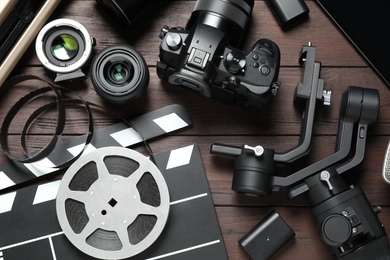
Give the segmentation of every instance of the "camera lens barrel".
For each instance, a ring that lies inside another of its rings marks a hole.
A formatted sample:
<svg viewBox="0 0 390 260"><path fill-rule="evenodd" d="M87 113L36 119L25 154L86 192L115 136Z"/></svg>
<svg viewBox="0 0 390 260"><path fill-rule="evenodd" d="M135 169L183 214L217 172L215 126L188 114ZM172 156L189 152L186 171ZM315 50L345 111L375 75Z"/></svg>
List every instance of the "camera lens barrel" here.
<svg viewBox="0 0 390 260"><path fill-rule="evenodd" d="M187 24L186 29L190 29L198 24L205 24L217 28L227 34L231 45L238 47L240 44L249 24L250 18L254 5L254 1L246 0L215 0L211 1L207 0L198 0L195 6L191 16Z"/></svg>
<svg viewBox="0 0 390 260"><path fill-rule="evenodd" d="M141 54L130 46L121 44L107 47L100 52L93 60L91 66L91 79L96 92L107 102L114 105L124 105L136 100L146 91L149 81L149 71L146 62Z"/></svg>
<svg viewBox="0 0 390 260"><path fill-rule="evenodd" d="M154 1L152 0L130 0L132 1L126 0L96 0L97 3L101 5L104 9L108 11L113 18L117 20L119 24L124 25L129 29L133 23L144 13L142 12L148 8Z"/></svg>

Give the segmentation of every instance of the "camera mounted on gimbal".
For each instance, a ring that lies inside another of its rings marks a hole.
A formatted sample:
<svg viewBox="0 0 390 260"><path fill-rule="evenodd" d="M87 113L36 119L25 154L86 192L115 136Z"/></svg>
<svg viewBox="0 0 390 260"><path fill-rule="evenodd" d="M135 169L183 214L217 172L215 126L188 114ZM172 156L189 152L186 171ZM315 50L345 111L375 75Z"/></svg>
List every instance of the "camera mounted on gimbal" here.
<svg viewBox="0 0 390 260"><path fill-rule="evenodd" d="M211 145L211 153L227 155L236 157L233 180L232 189L239 193L266 196L277 190L290 187L289 194L289 199L305 192L312 207L312 213L317 223L322 240L330 247L334 256L339 259L382 259L390 256L390 246L384 229L377 216L380 211L380 207L372 207L361 188L347 185L341 175L359 164L364 157L368 126L376 121L379 108L379 94L378 90L351 86L344 92L341 102L337 144L335 153L313 164L286 177L275 176L275 162L289 163L303 156L308 153L310 146L315 105L312 101L320 98L321 94L319 90L323 90L323 80L319 79L320 63L315 61L315 48L311 46L303 46L301 60L305 66L303 82L298 85L295 98L310 97L307 101L302 127L300 144L295 148L283 154L277 154L274 150L260 146L252 147L245 145L239 147L216 144ZM325 99L328 102L328 91L323 91ZM291 188L292 184L297 186Z"/></svg>

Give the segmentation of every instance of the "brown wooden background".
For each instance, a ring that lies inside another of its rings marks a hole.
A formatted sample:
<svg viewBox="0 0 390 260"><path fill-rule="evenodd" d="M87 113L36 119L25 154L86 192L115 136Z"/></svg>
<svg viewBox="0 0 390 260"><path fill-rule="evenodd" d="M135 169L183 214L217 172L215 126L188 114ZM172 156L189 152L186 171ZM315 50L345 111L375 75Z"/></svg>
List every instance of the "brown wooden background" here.
<svg viewBox="0 0 390 260"><path fill-rule="evenodd" d="M84 99L105 106L105 112L96 112L94 121L96 129L107 126L115 121L115 114L131 117L172 104L180 104L187 108L193 121L193 126L184 130L149 142L153 152L159 152L194 143L199 144L226 247L230 259L250 259L237 241L272 210L276 210L295 231L296 237L275 255L273 259L332 259L328 249L320 239L304 195L288 201L286 191L276 192L270 197L250 197L238 195L230 189L231 185L234 160L209 154L210 144L218 142L236 145L261 145L283 152L298 144L302 111L293 104L294 91L302 73L298 60L301 47L309 42L317 47L317 60L322 62L322 77L325 81L326 88L333 91L331 107L319 106L315 120L313 143L310 154L294 163L280 168L278 174L287 175L330 155L335 151L340 99L342 94L349 85L379 89L381 96L381 102L379 116L376 124L370 127L365 159L360 165L344 175L349 183L362 186L371 204L383 206L379 218L390 233L390 187L382 181L381 174L384 154L390 135L390 91L349 42L314 1L306 1L310 11L310 19L289 31L281 30L265 1L255 1L250 30L242 45L242 50L249 50L259 38L268 38L277 43L281 51L281 66L279 80L283 83L278 95L272 99L265 109L259 112L251 112L237 106L229 106L204 97L197 93L175 86L171 86L157 77L155 69L160 44L159 33L162 26L185 26L196 1L158 1L130 31L114 22L93 0L63 0L52 18L71 18L84 25L97 42L93 52L97 53L104 47L120 43L130 44L143 54L149 66L151 78L147 94L135 103L119 108L107 105L96 94L89 78L71 85ZM29 148L34 149L42 147L51 135L55 122L51 117L44 117L35 123L31 132L34 136L28 140ZM42 67L36 56L33 44L26 53L13 74L32 74L47 77L53 76ZM69 117L65 135L70 138L85 131L87 123L84 115L75 110ZM13 89L0 102L0 123L8 110L31 85L22 86ZM9 139L13 150L17 153L19 136L24 122L22 117L11 128ZM0 152L0 163L8 159ZM144 147L137 147L141 151L145 151Z"/></svg>

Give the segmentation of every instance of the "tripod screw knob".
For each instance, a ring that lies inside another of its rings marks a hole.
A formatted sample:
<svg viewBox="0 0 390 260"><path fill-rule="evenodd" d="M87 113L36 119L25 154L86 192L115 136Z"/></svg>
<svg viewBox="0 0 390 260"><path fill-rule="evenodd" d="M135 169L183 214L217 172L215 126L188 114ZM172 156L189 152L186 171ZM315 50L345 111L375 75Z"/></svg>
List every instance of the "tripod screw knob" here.
<svg viewBox="0 0 390 260"><path fill-rule="evenodd" d="M263 147L259 145L255 147L247 146L249 145L244 145L244 148L250 150L252 150L256 156L262 156L264 152L264 148Z"/></svg>
<svg viewBox="0 0 390 260"><path fill-rule="evenodd" d="M330 173L327 171L322 171L320 175L320 180L326 182L329 188L329 190L333 190L333 186L331 185L330 178Z"/></svg>

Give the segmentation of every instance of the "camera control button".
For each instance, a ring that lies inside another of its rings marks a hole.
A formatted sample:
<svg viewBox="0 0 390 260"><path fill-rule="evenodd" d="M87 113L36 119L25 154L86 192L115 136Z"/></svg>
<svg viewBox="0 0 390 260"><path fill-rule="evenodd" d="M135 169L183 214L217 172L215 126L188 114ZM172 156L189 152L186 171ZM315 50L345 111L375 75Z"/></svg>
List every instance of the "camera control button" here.
<svg viewBox="0 0 390 260"><path fill-rule="evenodd" d="M240 80L234 76L232 76L226 79L226 84L231 87L236 88L240 86Z"/></svg>
<svg viewBox="0 0 390 260"><path fill-rule="evenodd" d="M252 57L253 60L257 61L259 58L260 57L256 54L255 53Z"/></svg>
<svg viewBox="0 0 390 260"><path fill-rule="evenodd" d="M177 33L170 32L166 34L165 41L170 50L176 50L180 48L182 44L182 40L181 36Z"/></svg>
<svg viewBox="0 0 390 260"><path fill-rule="evenodd" d="M271 70L269 66L265 65L264 65L262 66L261 66L260 70L261 74L266 75L270 74Z"/></svg>
<svg viewBox="0 0 390 260"><path fill-rule="evenodd" d="M267 48L271 48L272 46L272 44L268 41L264 40L263 42L263 46L265 46Z"/></svg>
<svg viewBox="0 0 390 260"><path fill-rule="evenodd" d="M225 59L225 67L230 73L235 74L242 72L246 65L246 58L244 54L244 53L237 51L233 51L229 53L228 53Z"/></svg>
<svg viewBox="0 0 390 260"><path fill-rule="evenodd" d="M259 63L258 62L254 62L252 66L255 68L258 68L259 67Z"/></svg>

